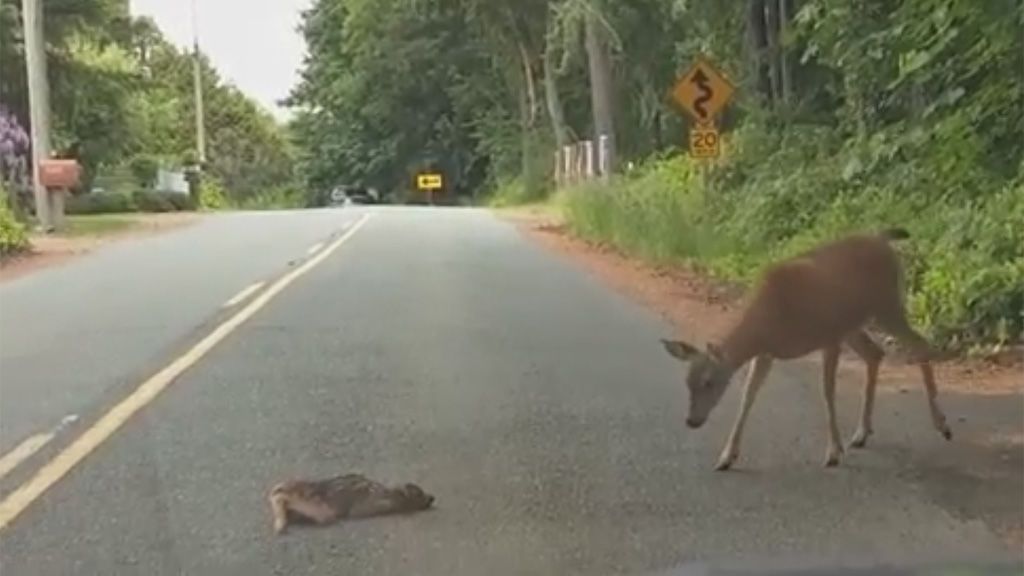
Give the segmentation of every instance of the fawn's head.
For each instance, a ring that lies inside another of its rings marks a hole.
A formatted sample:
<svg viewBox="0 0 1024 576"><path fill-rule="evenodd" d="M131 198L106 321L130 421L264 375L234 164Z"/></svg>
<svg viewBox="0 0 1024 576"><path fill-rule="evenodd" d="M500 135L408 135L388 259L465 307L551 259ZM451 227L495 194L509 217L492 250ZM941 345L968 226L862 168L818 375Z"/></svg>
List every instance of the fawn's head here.
<svg viewBox="0 0 1024 576"><path fill-rule="evenodd" d="M689 364L686 382L690 392L689 411L686 423L690 428L698 428L704 424L713 408L718 404L728 386L733 372L727 365L719 348L712 344L708 344L707 349L703 351L682 341L661 340L665 350L672 356Z"/></svg>
<svg viewBox="0 0 1024 576"><path fill-rule="evenodd" d="M430 508L435 500L434 496L425 492L422 488L415 484L409 483L403 486L400 490L405 503L405 507L409 510L424 510Z"/></svg>

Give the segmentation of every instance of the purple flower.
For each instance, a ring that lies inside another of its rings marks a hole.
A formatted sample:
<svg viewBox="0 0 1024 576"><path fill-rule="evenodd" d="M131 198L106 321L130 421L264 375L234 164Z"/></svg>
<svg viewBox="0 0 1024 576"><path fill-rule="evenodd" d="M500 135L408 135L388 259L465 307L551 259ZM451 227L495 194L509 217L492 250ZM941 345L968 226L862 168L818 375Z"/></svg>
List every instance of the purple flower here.
<svg viewBox="0 0 1024 576"><path fill-rule="evenodd" d="M25 177L17 175L23 171L30 146L30 139L28 135L18 122L16 117L0 104L0 182L7 182L12 178L16 180Z"/></svg>

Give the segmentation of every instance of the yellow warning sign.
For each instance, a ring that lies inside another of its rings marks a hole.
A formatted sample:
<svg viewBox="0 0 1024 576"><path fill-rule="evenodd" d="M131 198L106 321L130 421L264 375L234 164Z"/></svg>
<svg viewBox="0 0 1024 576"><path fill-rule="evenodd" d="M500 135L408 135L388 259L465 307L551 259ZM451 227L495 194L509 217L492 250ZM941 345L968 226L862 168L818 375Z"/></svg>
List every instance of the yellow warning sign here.
<svg viewBox="0 0 1024 576"><path fill-rule="evenodd" d="M697 123L702 124L710 123L714 118L730 101L735 91L734 86L705 58L701 56L696 61L689 71L677 81L673 93L675 100Z"/></svg>
<svg viewBox="0 0 1024 576"><path fill-rule="evenodd" d="M717 128L713 126L698 126L691 129L690 134L690 154L693 158L706 159L719 157L721 152L720 136Z"/></svg>

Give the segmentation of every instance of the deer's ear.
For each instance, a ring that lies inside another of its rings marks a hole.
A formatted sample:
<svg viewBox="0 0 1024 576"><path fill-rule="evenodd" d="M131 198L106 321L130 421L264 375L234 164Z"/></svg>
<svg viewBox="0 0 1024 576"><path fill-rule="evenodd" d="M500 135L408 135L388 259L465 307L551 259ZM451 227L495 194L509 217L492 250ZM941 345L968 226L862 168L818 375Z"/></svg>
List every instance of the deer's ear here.
<svg viewBox="0 0 1024 576"><path fill-rule="evenodd" d="M674 357L681 360L688 361L701 352L698 349L682 341L668 340L662 339L661 342L668 353Z"/></svg>

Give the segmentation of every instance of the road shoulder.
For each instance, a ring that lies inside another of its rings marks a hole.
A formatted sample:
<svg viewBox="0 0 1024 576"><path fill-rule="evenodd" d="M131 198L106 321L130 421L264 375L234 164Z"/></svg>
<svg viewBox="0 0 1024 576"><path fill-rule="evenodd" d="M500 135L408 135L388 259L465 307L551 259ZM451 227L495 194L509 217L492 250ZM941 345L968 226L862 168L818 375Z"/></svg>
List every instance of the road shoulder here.
<svg viewBox="0 0 1024 576"><path fill-rule="evenodd" d="M525 236L545 247L576 262L620 292L650 308L671 322L680 333L697 342L712 340L723 336L737 318L743 293L742 289L711 280L697 271L681 266L653 266L627 256L609 246L590 243L572 235L556 211L533 207L498 211L499 216L516 224ZM950 359L937 363L936 375L946 389L972 394L1024 394L1024 351L1017 348L983 359ZM881 373L879 385L898 389L917 387L918 367L904 363L897 352L888 356ZM846 355L843 367L858 376L862 365L856 357ZM815 363L810 357L806 362Z"/></svg>
<svg viewBox="0 0 1024 576"><path fill-rule="evenodd" d="M169 232L198 222L203 216L196 213L169 213L165 214L124 214L69 217L68 231L53 235L34 233L30 238L31 246L29 250L0 261L0 283L24 276L39 270L62 265L108 244Z"/></svg>
<svg viewBox="0 0 1024 576"><path fill-rule="evenodd" d="M946 450L942 445L921 454L907 454L904 461L910 475L945 508L957 516L982 519L1014 549L1024 549L1024 411L1024 368L1019 350L998 358L945 360L935 366L942 401L946 403L957 430L956 442ZM523 235L546 249L571 260L619 292L661 315L682 335L697 343L721 337L737 318L743 290L711 281L697 271L680 266L664 267L653 266L626 256L611 247L589 243L571 235L558 214L546 209L500 210L497 215L515 224ZM918 367L901 362L897 354L889 354L880 372L879 395L897 396L922 394ZM843 357L840 374L840 387L859 396L863 370L862 363L852 354ZM820 360L814 356L795 361L813 375L820 371Z"/></svg>

